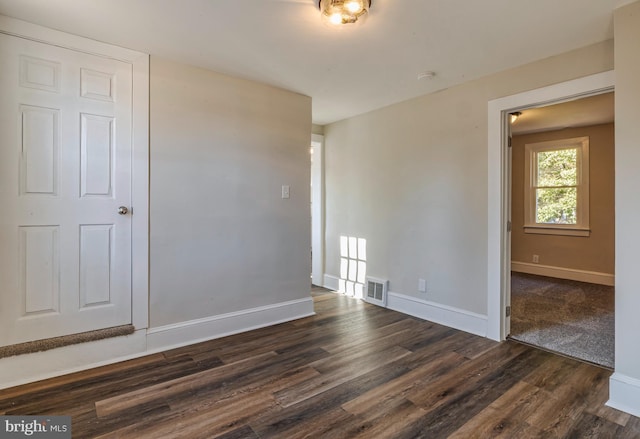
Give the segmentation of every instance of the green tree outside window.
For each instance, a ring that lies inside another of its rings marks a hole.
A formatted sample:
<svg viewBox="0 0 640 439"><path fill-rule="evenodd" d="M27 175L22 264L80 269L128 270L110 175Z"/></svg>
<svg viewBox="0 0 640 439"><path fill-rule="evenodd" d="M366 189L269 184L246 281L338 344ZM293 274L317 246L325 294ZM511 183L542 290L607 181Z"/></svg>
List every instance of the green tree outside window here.
<svg viewBox="0 0 640 439"><path fill-rule="evenodd" d="M547 224L577 224L577 204L578 196L577 189L578 183L577 166L578 148L564 149L538 152L536 155L537 179L535 191L536 197L536 223Z"/></svg>

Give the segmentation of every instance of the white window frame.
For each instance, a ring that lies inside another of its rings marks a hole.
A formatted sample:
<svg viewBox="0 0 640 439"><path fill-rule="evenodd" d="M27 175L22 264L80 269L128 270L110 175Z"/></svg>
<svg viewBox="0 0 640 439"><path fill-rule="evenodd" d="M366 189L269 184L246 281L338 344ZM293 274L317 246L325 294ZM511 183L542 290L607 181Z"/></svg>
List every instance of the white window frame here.
<svg viewBox="0 0 640 439"><path fill-rule="evenodd" d="M590 232L589 223L589 136L533 143L525 145L525 162L524 233L576 236L589 236ZM536 195L537 173L537 154L541 152L562 150L565 149L577 149L577 185L577 207L576 212L577 224L545 224L536 222Z"/></svg>

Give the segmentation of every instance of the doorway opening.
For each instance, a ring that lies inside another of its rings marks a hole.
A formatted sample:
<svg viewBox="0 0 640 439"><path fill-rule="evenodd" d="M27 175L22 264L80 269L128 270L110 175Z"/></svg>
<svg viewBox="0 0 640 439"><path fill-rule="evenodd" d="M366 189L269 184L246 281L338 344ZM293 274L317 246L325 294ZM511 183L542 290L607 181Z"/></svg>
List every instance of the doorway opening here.
<svg viewBox="0 0 640 439"><path fill-rule="evenodd" d="M488 211L487 234L488 238L487 261L487 282L488 302L487 337L498 341L505 340L510 333L511 319L511 218L511 154L508 142L510 133L509 114L529 108L537 108L613 91L614 87L614 71L609 71L493 100L488 103L488 196L487 201Z"/></svg>
<svg viewBox="0 0 640 439"><path fill-rule="evenodd" d="M613 369L614 363L614 223L615 201L614 180L614 92L607 92L566 102L522 109L510 123L510 211L511 223L510 242L511 268L510 272L511 312L510 339Z"/></svg>

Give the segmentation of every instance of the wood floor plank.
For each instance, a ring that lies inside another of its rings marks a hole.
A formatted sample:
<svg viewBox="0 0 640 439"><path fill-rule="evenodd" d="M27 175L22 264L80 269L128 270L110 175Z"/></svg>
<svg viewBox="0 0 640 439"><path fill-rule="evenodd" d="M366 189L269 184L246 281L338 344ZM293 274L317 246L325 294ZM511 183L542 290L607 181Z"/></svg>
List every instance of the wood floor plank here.
<svg viewBox="0 0 640 439"><path fill-rule="evenodd" d="M36 392L40 392L70 384L76 384L84 380L90 380L101 376L112 375L120 371L125 371L129 372L136 367L158 364L164 361L165 358L162 353L158 353L109 365L74 373L39 381L8 389L0 390L0 402L21 396L30 394L35 396Z"/></svg>
<svg viewBox="0 0 640 439"><path fill-rule="evenodd" d="M459 429L466 423L517 383L522 375L535 368L545 353L533 351L525 351L509 360L501 366L487 374L480 374L479 378L473 382L458 383L456 388L451 388L446 392L441 394L437 404L417 404L429 412L413 424L399 433L398 438L413 437L420 435L426 435L423 437L447 437ZM475 360L471 360L468 364Z"/></svg>
<svg viewBox="0 0 640 439"><path fill-rule="evenodd" d="M538 368L536 368L533 372L522 380L536 387L544 388L548 391L554 391L571 376L575 374L575 369L577 365L576 361L560 356L551 356L548 360Z"/></svg>
<svg viewBox="0 0 640 439"><path fill-rule="evenodd" d="M218 405L224 409L224 405L226 401L236 399L241 400L250 396L252 398L265 398L271 401L275 401L273 394L279 391L312 379L320 375L316 370L310 367L304 367L294 370L284 371L280 374L268 377L261 381L246 384L234 390L228 390L221 394L217 394L205 392L200 392L184 397L169 399L168 402L173 410L180 413L192 411L197 411L214 405Z"/></svg>
<svg viewBox="0 0 640 439"><path fill-rule="evenodd" d="M585 412L597 416L624 427L629 425L630 420L639 418L634 418L629 414L612 408L605 405L609 398L609 384L608 379L604 379L594 386L588 397L588 402L585 408ZM640 439L640 431L638 431L638 436Z"/></svg>
<svg viewBox="0 0 640 439"><path fill-rule="evenodd" d="M74 439L93 439L107 433L110 434L115 431L119 431L123 426L136 424L142 419L153 419L157 420L162 419L171 415L171 409L164 401L152 401L151 403L139 405L133 410L119 414L119 416L110 418L97 418L94 411L87 411L81 414L75 415L72 414L72 430Z"/></svg>
<svg viewBox="0 0 640 439"><path fill-rule="evenodd" d="M112 416L115 413L127 410L139 405L160 398L167 398L176 393L182 393L197 387L207 386L213 382L217 382L230 376L245 372L247 369L255 368L257 364L261 364L271 358L278 355L274 352L268 352L252 358L229 364L210 370L188 375L178 378L142 388L136 391L128 392L109 398L96 401L95 405L98 417Z"/></svg>
<svg viewBox="0 0 640 439"><path fill-rule="evenodd" d="M445 375L439 380L431 385L428 389L418 389L409 393L406 397L417 405L434 408L438 405L445 403L446 401L455 397L477 383L497 370L517 356L527 352L527 349L523 346L512 344L502 345L492 350L490 354L466 362Z"/></svg>
<svg viewBox="0 0 640 439"><path fill-rule="evenodd" d="M383 326L402 319L402 315L378 313L370 317L364 315L353 318L346 316L341 319L330 319L331 327L328 331L317 330L310 333L289 331L285 332L278 337L269 337L268 341L261 337L249 342L220 349L219 353L220 357L226 363L234 362L257 353L276 350L283 345L299 347L305 347L312 343L324 344L342 339L352 339L357 336L358 332L363 330L361 326L366 322L369 327ZM321 325L323 328L328 322L323 321Z"/></svg>
<svg viewBox="0 0 640 439"><path fill-rule="evenodd" d="M274 396L280 405L287 407L310 398L369 372L377 368L410 354L408 350L397 346L388 349L366 355L354 355L330 357L311 364L312 367L320 372L320 376L285 390L277 392Z"/></svg>
<svg viewBox="0 0 640 439"><path fill-rule="evenodd" d="M215 437L218 439L259 439L259 437L249 426L245 425L245 426L239 428Z"/></svg>
<svg viewBox="0 0 640 439"><path fill-rule="evenodd" d="M449 436L448 439L461 439L510 438L539 437L540 433L524 422L519 420L513 421L504 418L503 413L490 405Z"/></svg>
<svg viewBox="0 0 640 439"><path fill-rule="evenodd" d="M368 330L359 336L348 339L340 338L324 343L320 343L324 349L333 354L345 351L362 348L373 343L380 338L384 338L401 333L405 336L407 331L415 331L416 327L415 322L410 319L403 319L380 327Z"/></svg>
<svg viewBox="0 0 640 439"><path fill-rule="evenodd" d="M412 369L419 367L432 361L436 361L441 356L452 352L457 353L458 349L463 346L468 342L468 334L457 332L446 336L420 348L413 350L411 355L400 360L402 364ZM465 358L461 360L460 365L465 362ZM494 347L499 345L495 344Z"/></svg>
<svg viewBox="0 0 640 439"><path fill-rule="evenodd" d="M74 438L172 438L279 438L370 438L377 439L430 438L591 438L640 439L640 419L606 406L610 371L509 341L500 343L378 307L315 287L312 292L316 314L310 317L241 334L191 345L117 364L0 391L0 414L56 414L72 416Z"/></svg>
<svg viewBox="0 0 640 439"><path fill-rule="evenodd" d="M371 438L382 439L387 438L391 439L396 437L399 432L426 414L426 412L409 401L403 398L387 399L379 404L375 405L372 409L365 411L359 411L360 414L348 419L341 424L333 427L332 431L340 438Z"/></svg>
<svg viewBox="0 0 640 439"><path fill-rule="evenodd" d="M456 352L470 359L474 359L486 353L495 348L498 344L497 342L483 337L475 336L467 334L466 341L464 345L460 347L455 349L455 353Z"/></svg>
<svg viewBox="0 0 640 439"><path fill-rule="evenodd" d="M360 395L386 382L394 379L408 372L409 369L387 364L343 383L339 386L333 386L321 393L316 394L297 403L280 409L265 413L249 423L260 437L289 437L289 430L299 428L299 424L315 421L319 415L322 415L338 407L338 412L348 417L352 416L344 411L340 406L347 401ZM314 430L307 430L308 433Z"/></svg>
<svg viewBox="0 0 640 439"><path fill-rule="evenodd" d="M441 339L454 334L457 330L440 325L432 324L425 328L421 338L409 338L399 344L401 346L411 351L415 351L425 347L429 347Z"/></svg>
<svg viewBox="0 0 640 439"><path fill-rule="evenodd" d="M448 437L452 439L464 439L472 437L482 438L491 437L522 437L525 430L530 431L531 427L523 421L541 405L546 395L543 395L539 388L524 382L520 380L506 392Z"/></svg>
<svg viewBox="0 0 640 439"><path fill-rule="evenodd" d="M615 439L636 439L640 438L640 418L632 416L627 423L623 429L619 431L619 436Z"/></svg>
<svg viewBox="0 0 640 439"><path fill-rule="evenodd" d="M637 433L639 438L640 438L640 418L634 416L630 416L630 418L625 425L626 428L632 431Z"/></svg>
<svg viewBox="0 0 640 439"><path fill-rule="evenodd" d="M193 426L193 435L197 431L206 431L212 437L218 434L223 435L243 424L243 420L246 420L276 405L272 396L273 392L319 375L317 371L309 367L293 371L283 371L279 376L268 379L264 382L247 385L239 388L235 391L213 392L204 392L200 390L190 395L176 395L174 399L168 398L163 402L170 406L170 413L164 413L159 416L146 416L130 423L113 433L113 437L141 437L145 436L170 437L182 434L176 426L180 426L186 423ZM105 429L97 428L92 431L94 437ZM115 417L97 420L104 421L120 417ZM137 406L132 412L138 412Z"/></svg>
<svg viewBox="0 0 640 439"><path fill-rule="evenodd" d="M588 403L593 398L598 396L593 391L593 389L598 387L602 383L607 383L611 374L608 370L600 367L594 367L585 363L578 363L574 369L574 373L556 387L556 392L563 394L572 394L574 399Z"/></svg>
<svg viewBox="0 0 640 439"><path fill-rule="evenodd" d="M562 405L562 409L554 413L549 413L548 417L543 419L539 413L546 413L543 407L528 420L529 423L540 428L545 432L549 431L555 434L566 435L576 421L592 404L598 397L597 389L602 385L608 385L609 371L603 368L597 367L584 363L576 362L571 375L567 376L565 380L556 386L552 386L545 390L551 393ZM543 428L541 424L543 422L551 428ZM557 406L551 403L551 407Z"/></svg>
<svg viewBox="0 0 640 439"><path fill-rule="evenodd" d="M313 417L308 418L305 423L292 422L289 418L280 423L270 425L268 429L258 430L259 437L267 439L313 439L317 438L328 439L345 439L339 428L350 420L353 416L338 408L329 408L325 411L316 413Z"/></svg>
<svg viewBox="0 0 640 439"><path fill-rule="evenodd" d="M569 433L567 437L571 439L586 439L615 438L619 437L622 427L617 424L608 421L602 418L584 412L577 421L573 429Z"/></svg>
<svg viewBox="0 0 640 439"><path fill-rule="evenodd" d="M451 370L464 361L464 357L454 352L450 352L434 360L412 370L408 373L377 387L346 403L342 406L346 411L356 415L362 415L375 409L376 407L389 405L389 401L404 400L406 395L415 389L418 392L422 391L427 383L433 380Z"/></svg>
<svg viewBox="0 0 640 439"><path fill-rule="evenodd" d="M244 425L253 416L266 410L274 405L273 400L268 398L233 398L217 404L197 410L182 413L178 416L159 419L155 423L142 422L133 424L129 427L100 437L108 438L117 437L133 437L141 439L170 438L209 438L228 433Z"/></svg>
<svg viewBox="0 0 640 439"><path fill-rule="evenodd" d="M48 388L37 393L18 396L8 402L13 405L11 410L7 410L8 414L32 414L47 413L53 410L61 410L76 404L78 400L89 398L96 400L110 397L126 391L131 391L165 381L209 369L210 365L197 364L189 356L183 356L170 359L166 359L159 363L137 367L129 371L121 370L111 375L101 375L86 379L80 379L60 387Z"/></svg>
<svg viewBox="0 0 640 439"><path fill-rule="evenodd" d="M554 435L558 437L563 437L573 430L576 424L589 406L590 400L598 395L592 391L610 377L610 372L605 369L574 361L574 373L566 378L564 382L556 386L552 386L547 390L548 396L536 412L527 418L528 423L538 428L546 434Z"/></svg>
<svg viewBox="0 0 640 439"><path fill-rule="evenodd" d="M285 370L294 370L310 362L326 356L327 352L318 348L311 348L304 352L281 355L273 353L268 353L206 371L206 373L198 373L163 383L96 403L96 410L99 416L110 416L117 412L129 409L140 403L147 403L155 399L163 399L191 397L200 393L211 394L220 390L227 392L231 391L239 383L247 384L266 380L276 371Z"/></svg>

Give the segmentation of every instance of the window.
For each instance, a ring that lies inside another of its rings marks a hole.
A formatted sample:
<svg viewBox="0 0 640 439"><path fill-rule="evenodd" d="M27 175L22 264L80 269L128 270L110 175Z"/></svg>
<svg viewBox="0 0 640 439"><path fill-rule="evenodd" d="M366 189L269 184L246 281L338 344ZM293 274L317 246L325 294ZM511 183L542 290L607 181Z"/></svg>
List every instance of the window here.
<svg viewBox="0 0 640 439"><path fill-rule="evenodd" d="M524 233L550 234L580 236L589 236L589 181L588 177L589 165L589 137L579 137L529 144L525 144L525 214Z"/></svg>

